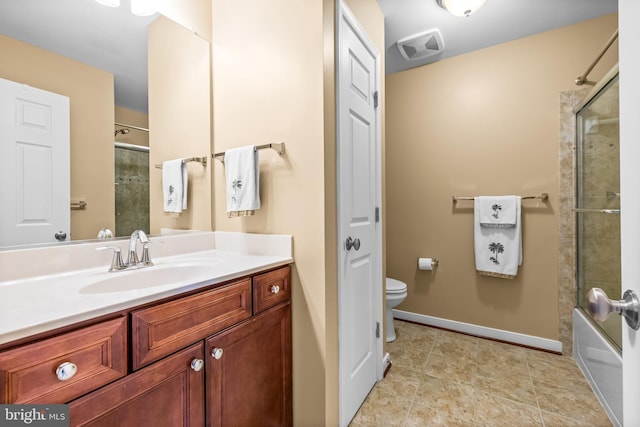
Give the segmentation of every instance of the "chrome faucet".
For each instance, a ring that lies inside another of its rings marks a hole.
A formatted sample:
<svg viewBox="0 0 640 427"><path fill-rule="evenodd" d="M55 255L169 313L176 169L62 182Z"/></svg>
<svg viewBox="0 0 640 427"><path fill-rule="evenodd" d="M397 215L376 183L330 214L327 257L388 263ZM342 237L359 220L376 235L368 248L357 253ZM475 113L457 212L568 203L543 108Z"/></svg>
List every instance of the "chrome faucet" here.
<svg viewBox="0 0 640 427"><path fill-rule="evenodd" d="M114 253L109 272L113 272L144 267L154 265L149 256L149 246L151 242L144 231L140 230L135 230L131 235L129 243L129 249L128 258L126 263L122 261L120 246L113 245L98 247L95 249L98 251L113 249ZM140 261L137 254L137 243L138 239L142 245L142 253Z"/></svg>
<svg viewBox="0 0 640 427"><path fill-rule="evenodd" d="M150 259L149 254L149 249L150 241L147 236L145 232L141 230L135 230L130 237L128 258L126 264L127 267L140 266L152 266L153 264ZM140 261L137 254L137 243L138 239L142 245L142 253Z"/></svg>

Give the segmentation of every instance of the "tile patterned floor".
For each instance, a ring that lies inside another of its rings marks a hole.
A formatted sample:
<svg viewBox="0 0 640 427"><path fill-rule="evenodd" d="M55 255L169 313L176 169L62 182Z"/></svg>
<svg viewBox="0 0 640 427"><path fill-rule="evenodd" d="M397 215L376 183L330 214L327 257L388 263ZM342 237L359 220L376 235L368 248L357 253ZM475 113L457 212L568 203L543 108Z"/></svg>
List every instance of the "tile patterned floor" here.
<svg viewBox="0 0 640 427"><path fill-rule="evenodd" d="M397 341L386 345L392 359L392 367L386 377L374 387L351 423L351 427L388 426L459 426L560 427L581 426L598 427L612 426L607 416L572 358L562 356L396 320Z"/></svg>

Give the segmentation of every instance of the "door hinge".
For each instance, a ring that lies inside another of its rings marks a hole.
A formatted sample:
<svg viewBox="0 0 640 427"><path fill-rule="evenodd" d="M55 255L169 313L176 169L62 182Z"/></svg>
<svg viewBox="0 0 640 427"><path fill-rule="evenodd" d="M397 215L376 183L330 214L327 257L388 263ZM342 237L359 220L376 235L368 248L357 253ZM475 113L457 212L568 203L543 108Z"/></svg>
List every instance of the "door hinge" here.
<svg viewBox="0 0 640 427"><path fill-rule="evenodd" d="M376 322L376 338L380 338L380 322Z"/></svg>
<svg viewBox="0 0 640 427"><path fill-rule="evenodd" d="M375 221L376 223L380 222L380 209L379 207L375 207Z"/></svg>
<svg viewBox="0 0 640 427"><path fill-rule="evenodd" d="M379 104L378 97L378 91L375 91L373 95L374 104L374 108L377 108Z"/></svg>

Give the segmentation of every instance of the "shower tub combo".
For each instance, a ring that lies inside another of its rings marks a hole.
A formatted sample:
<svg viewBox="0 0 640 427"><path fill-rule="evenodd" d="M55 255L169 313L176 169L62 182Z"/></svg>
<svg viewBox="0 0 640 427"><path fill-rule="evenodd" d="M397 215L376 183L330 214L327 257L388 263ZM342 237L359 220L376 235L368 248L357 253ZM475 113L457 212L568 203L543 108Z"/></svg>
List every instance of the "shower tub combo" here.
<svg viewBox="0 0 640 427"><path fill-rule="evenodd" d="M620 245L620 200L618 71L616 66L575 109L576 135L576 171L575 218L577 306L573 312L573 354L577 363L599 399L614 425L623 426L622 413L622 317L615 315L603 321L596 321L588 310L588 294L591 289L600 288L613 299L621 296Z"/></svg>

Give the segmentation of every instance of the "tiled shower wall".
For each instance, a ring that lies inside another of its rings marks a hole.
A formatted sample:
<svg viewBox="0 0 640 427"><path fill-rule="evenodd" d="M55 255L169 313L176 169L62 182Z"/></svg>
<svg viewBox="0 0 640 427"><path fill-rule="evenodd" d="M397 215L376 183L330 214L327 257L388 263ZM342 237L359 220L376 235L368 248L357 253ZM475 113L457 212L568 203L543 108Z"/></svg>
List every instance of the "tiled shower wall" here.
<svg viewBox="0 0 640 427"><path fill-rule="evenodd" d="M115 231L116 237L129 235L135 230L140 229L148 233L150 228L149 201L149 153L121 148L115 148L115 204L116 208Z"/></svg>
<svg viewBox="0 0 640 427"><path fill-rule="evenodd" d="M575 173L576 169L575 154L576 132L574 108L587 94L589 90L584 89L564 91L560 93L559 101L560 105L559 160L559 263L558 273L559 295L558 301L559 319L559 333L564 355L571 355L573 350L572 330L573 332L572 312L576 304L576 263L575 222L573 210L575 203Z"/></svg>

